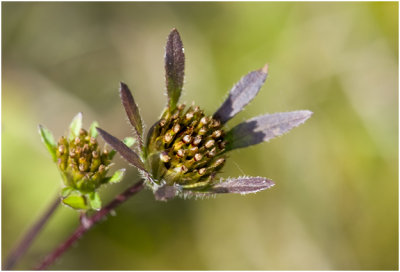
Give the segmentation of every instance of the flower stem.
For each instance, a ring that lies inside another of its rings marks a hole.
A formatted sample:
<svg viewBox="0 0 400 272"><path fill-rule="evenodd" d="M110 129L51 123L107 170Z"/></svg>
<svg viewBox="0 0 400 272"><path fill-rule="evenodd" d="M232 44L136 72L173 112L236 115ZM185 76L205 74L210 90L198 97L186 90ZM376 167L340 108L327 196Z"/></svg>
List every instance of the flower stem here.
<svg viewBox="0 0 400 272"><path fill-rule="evenodd" d="M122 193L118 195L106 206L92 216L90 217L86 217L81 222L79 226L69 238L47 256L35 269L38 270L44 270L50 265L60 256L76 241L86 233L93 225L99 221L113 210L132 196L143 189L143 180L139 181L130 187Z"/></svg>
<svg viewBox="0 0 400 272"><path fill-rule="evenodd" d="M34 239L40 232L46 223L50 218L60 203L60 198L57 196L50 205L45 212L33 226L29 230L25 235L18 245L12 250L5 263L3 267L4 270L11 270L20 258L26 251L32 243Z"/></svg>

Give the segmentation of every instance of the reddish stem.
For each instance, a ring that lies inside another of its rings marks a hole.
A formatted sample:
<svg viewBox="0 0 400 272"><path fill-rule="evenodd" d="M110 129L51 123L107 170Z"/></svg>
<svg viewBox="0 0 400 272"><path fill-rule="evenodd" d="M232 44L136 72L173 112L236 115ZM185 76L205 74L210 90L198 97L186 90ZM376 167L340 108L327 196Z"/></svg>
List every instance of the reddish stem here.
<svg viewBox="0 0 400 272"><path fill-rule="evenodd" d="M27 250L32 243L34 239L40 232L46 223L48 221L59 205L60 201L60 197L56 197L49 207L48 207L46 211L39 219L29 230L25 235L20 242L17 247L12 250L5 263L3 267L4 270L11 270L20 258Z"/></svg>
<svg viewBox="0 0 400 272"><path fill-rule="evenodd" d="M143 180L141 180L126 190L121 194L117 196L106 206L92 216L84 219L84 223L82 222L72 235L64 242L47 256L35 269L38 270L44 270L50 265L72 245L76 241L97 222L107 215L113 210L132 196L143 189Z"/></svg>

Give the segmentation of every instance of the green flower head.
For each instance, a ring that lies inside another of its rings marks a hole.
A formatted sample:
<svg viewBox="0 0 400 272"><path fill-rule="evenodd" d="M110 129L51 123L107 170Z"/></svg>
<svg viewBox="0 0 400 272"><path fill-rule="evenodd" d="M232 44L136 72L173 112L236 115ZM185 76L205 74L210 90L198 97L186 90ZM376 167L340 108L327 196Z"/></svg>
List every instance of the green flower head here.
<svg viewBox="0 0 400 272"><path fill-rule="evenodd" d="M112 176L108 177L107 175L111 166L112 159L116 151L108 151L99 147L97 140L97 122L93 122L88 132L82 128L82 114L80 113L74 117L71 123L68 137L62 136L56 144L52 133L43 126L39 124L39 132L44 143L50 153L60 172L65 187L61 191L62 202L66 205L74 209L81 210L93 209L97 210L101 208L101 200L96 190L103 184L120 182L126 169L117 170Z"/></svg>
<svg viewBox="0 0 400 272"><path fill-rule="evenodd" d="M225 124L248 104L257 94L267 77L268 69L266 64L262 69L251 72L242 78L230 91L226 100L213 115L207 115L199 106L179 104L179 100L183 87L185 59L182 41L177 30L173 29L167 39L165 58L166 86L168 99L166 108L163 112L160 119L150 128L144 141L142 121L138 108L127 85L120 83L120 96L128 118L134 129L136 140L136 152L132 150L122 142L102 129L97 129L106 142L112 146L124 159L137 168L143 174L147 186L152 189L157 200L167 200L176 196L187 197L203 197L221 193L238 193L242 194L253 193L269 188L275 184L265 177L247 177L231 178L224 180L218 178L218 174L223 167L227 159L227 153L232 150L260 143L281 135L305 122L313 113L306 110L262 115L244 122L229 130L225 128Z"/></svg>

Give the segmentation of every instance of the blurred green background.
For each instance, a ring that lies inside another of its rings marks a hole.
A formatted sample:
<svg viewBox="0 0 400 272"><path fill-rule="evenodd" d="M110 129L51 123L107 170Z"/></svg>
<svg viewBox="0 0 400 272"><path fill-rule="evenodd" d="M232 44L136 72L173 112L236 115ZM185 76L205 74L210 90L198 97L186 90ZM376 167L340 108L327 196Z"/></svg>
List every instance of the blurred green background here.
<svg viewBox="0 0 400 272"><path fill-rule="evenodd" d="M148 128L158 117L165 104L163 59L166 37L174 26L181 32L187 59L183 101L200 105L211 115L222 102L227 92L244 74L269 62L269 77L256 99L230 123L230 127L251 117L264 113L308 109L315 113L310 120L284 137L254 147L232 152L222 176L254 175L270 177L278 184L270 190L249 196L225 195L209 200L174 200L167 203L156 202L150 191L143 191L116 210L116 214L96 226L53 265L51 269L127 269L131 270L184 269L259 269L263 270L322 269L398 269L398 2L372 3L277 3L226 3L22 3L2 2L2 261L21 235L52 200L62 184L59 175L37 134L37 124L45 124L58 137L66 133L70 120L79 111L83 111L85 127L95 120L119 138L132 135L117 93L119 81L125 81L132 90ZM16 268L28 270L71 233L78 224L78 213L61 206ZM100 191L104 204L138 178L136 170L129 167L128 175L121 184L110 186ZM124 161L118 157L117 166L128 167Z"/></svg>

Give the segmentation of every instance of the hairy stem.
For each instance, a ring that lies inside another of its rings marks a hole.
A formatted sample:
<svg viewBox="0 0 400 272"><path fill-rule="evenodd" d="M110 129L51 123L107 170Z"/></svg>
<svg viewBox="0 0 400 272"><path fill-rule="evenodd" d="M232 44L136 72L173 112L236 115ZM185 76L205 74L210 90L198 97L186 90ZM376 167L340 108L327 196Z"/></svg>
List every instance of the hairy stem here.
<svg viewBox="0 0 400 272"><path fill-rule="evenodd" d="M35 223L28 231L17 246L12 250L5 263L3 267L4 270L11 270L20 258L27 250L32 243L35 237L37 236L60 204L60 198L57 196L50 205L45 212Z"/></svg>
<svg viewBox="0 0 400 272"><path fill-rule="evenodd" d="M107 215L113 210L132 196L143 189L143 180L139 181L130 187L121 194L116 196L110 203L92 216L90 217L81 217L81 223L71 236L58 247L47 256L35 269L38 270L44 270L50 265L60 256L75 242L95 224Z"/></svg>

